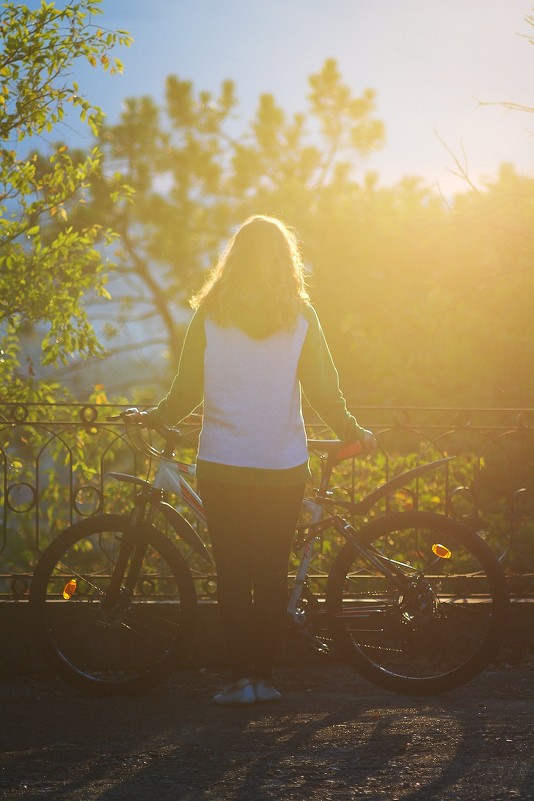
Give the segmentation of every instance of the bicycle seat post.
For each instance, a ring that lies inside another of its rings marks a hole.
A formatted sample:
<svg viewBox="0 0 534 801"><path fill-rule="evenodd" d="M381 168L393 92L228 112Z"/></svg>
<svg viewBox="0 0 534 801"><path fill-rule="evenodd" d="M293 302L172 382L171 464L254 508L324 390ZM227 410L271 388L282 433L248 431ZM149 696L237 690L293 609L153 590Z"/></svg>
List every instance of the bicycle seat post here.
<svg viewBox="0 0 534 801"><path fill-rule="evenodd" d="M322 463L321 476L319 487L317 491L317 496L322 499L326 498L334 465L334 460L331 454L326 457L323 457Z"/></svg>

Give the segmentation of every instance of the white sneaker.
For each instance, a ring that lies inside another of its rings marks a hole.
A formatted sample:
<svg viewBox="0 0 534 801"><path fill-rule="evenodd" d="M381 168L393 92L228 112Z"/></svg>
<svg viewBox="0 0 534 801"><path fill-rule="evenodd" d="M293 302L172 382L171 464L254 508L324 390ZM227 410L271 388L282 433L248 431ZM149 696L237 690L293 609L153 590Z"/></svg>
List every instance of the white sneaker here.
<svg viewBox="0 0 534 801"><path fill-rule="evenodd" d="M250 678L243 678L226 687L214 696L213 700L216 704L232 706L243 706L253 704L256 700L254 689Z"/></svg>
<svg viewBox="0 0 534 801"><path fill-rule="evenodd" d="M274 688L271 682L259 679L254 681L253 688L256 702L273 702L281 700L282 696L281 693Z"/></svg>

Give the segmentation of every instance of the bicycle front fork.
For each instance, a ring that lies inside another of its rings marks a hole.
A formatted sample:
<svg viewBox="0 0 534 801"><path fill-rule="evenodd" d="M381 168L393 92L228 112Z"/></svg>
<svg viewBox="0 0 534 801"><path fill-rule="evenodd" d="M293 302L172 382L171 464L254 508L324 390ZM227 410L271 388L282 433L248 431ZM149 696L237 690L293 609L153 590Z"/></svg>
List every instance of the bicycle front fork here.
<svg viewBox="0 0 534 801"><path fill-rule="evenodd" d="M102 600L102 606L104 610L109 611L116 609L124 602L125 596L129 599L133 593L138 582L142 564L146 554L147 548L147 543L135 537L135 531L145 516L144 506L136 505L130 514L128 527L121 541L119 552L111 574L110 581L105 596ZM146 521L156 513L152 507L146 517Z"/></svg>

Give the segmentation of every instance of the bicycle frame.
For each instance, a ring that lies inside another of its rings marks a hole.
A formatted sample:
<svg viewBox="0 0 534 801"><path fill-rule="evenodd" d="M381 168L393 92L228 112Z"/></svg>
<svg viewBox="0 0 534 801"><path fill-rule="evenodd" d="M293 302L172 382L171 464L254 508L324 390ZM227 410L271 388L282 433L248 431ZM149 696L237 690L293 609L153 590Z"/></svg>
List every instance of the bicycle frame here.
<svg viewBox="0 0 534 801"><path fill-rule="evenodd" d="M164 493L171 492L177 495L191 511L196 519L201 525L206 526L206 519L201 500L197 494L185 480L181 474L195 476L195 466L173 460L161 459L158 463L156 475L152 483L147 482L135 476L109 471L107 475L116 480L133 484L142 487L143 491L138 495L135 507L144 509L149 505L149 511L142 519L151 524L157 511L161 511L176 533L197 553L209 563L214 563L210 553L194 528L176 508L164 500Z"/></svg>
<svg viewBox="0 0 534 801"><path fill-rule="evenodd" d="M333 646L354 668L379 686L407 694L430 695L457 687L476 675L488 664L506 629L508 601L505 575L488 546L474 532L454 519L417 508L403 512L377 511L369 522L365 514L379 499L421 475L447 465L448 458L422 465L392 479L357 502L337 499L338 493L328 489L334 466L358 454L360 445L331 440L310 442L310 449L321 455L320 484L315 496L304 499L305 516L299 520L294 547L299 559L292 562L287 620L290 630L310 643L319 653L328 654ZM72 684L100 695L140 692L157 685L180 664L195 634L196 581L215 571L197 567L192 548L209 559L209 553L196 530L195 520L204 527L206 519L201 500L189 484L196 467L173 460L184 442L178 431L161 427L157 432L165 441L163 452L139 432L140 452L151 459L148 480L125 474L110 474L136 488L130 513L103 512L69 526L48 547L38 562L30 591L30 605L36 640L51 663ZM324 566L315 560L327 528L338 536L340 546ZM167 491L176 494L177 508L166 502ZM62 597L69 612L58 612ZM183 540L191 545L184 554ZM137 417L131 421L141 430ZM363 514L361 522L352 518Z"/></svg>
<svg viewBox="0 0 534 801"><path fill-rule="evenodd" d="M201 499L183 476L195 477L197 466L162 457L159 462L154 480L151 484L131 475L109 472L109 477L135 484L144 488L144 492L139 496L141 505L150 505L146 519L150 523L157 510L161 511L174 529L192 548L208 562L213 563L211 555L195 530L177 509L162 499L163 493L173 492L192 513L197 521L204 527L207 523ZM325 518L325 508L332 502L328 497L328 488L332 471L336 463L336 453L332 450L324 460L319 490L315 499L305 498L302 507L311 517L305 528L309 531L300 552L294 586L291 592L287 609L287 613L293 622L300 624L304 622L298 605L303 593L315 547L323 530L332 526L347 540L355 546L364 558L386 575L400 587L404 587L405 579L401 582L400 577L404 575L390 562L389 566L384 565L384 558L374 554L359 543L356 529L340 516L334 513ZM416 467L391 479L358 502L334 502L339 506L348 509L353 515L363 515L382 498L424 473L445 465L454 457L447 457ZM311 439L309 446L320 452L320 446L334 443L315 442Z"/></svg>
<svg viewBox="0 0 534 801"><path fill-rule="evenodd" d="M153 484L154 489L176 494L190 510L194 515L198 522L205 526L207 523L202 502L200 498L183 477L183 473L194 477L196 471L195 466L175 461L169 462L161 460Z"/></svg>
<svg viewBox="0 0 534 801"><path fill-rule="evenodd" d="M287 613L295 623L301 623L301 616L298 608L298 604L302 596L303 590L307 579L309 567L314 555L314 549L320 535L318 528L318 524L322 521L324 513L324 508L316 501L304 498L302 509L310 513L310 521L307 528L313 528L312 532L306 539L299 555L299 562L296 574L294 586L290 596L287 609Z"/></svg>

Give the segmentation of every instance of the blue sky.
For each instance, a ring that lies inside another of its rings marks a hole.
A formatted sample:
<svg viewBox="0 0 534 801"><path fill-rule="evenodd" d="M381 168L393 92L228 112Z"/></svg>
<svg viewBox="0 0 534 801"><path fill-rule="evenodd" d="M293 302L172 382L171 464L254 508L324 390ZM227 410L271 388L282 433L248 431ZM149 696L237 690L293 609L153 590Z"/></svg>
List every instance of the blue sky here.
<svg viewBox="0 0 534 801"><path fill-rule="evenodd" d="M496 174L500 162L513 162L521 172L533 172L534 116L477 103L507 101L534 106L534 49L524 37L534 32L524 19L534 13L532 0L267 0L103 0L102 26L128 29L135 39L133 46L119 54L125 65L124 75L111 77L98 70L82 69L76 77L92 101L103 107L111 123L118 118L124 97L148 94L161 100L166 75L173 73L192 81L196 88L216 92L225 78L234 79L240 104L239 113L243 128L253 113L260 93L271 92L288 113L305 110L309 75L319 70L327 57L336 57L343 77L357 95L367 86L377 91L377 116L386 123L386 147L366 159L361 168L377 170L383 184L391 184L404 175L417 175L448 193L465 188L450 172L454 166L440 139L456 153L466 152L471 176L477 181Z"/></svg>
<svg viewBox="0 0 534 801"><path fill-rule="evenodd" d="M95 21L103 27L128 29L136 40L131 48L117 53L124 62L125 74L115 76L81 65L72 76L90 100L104 108L110 122L117 122L124 98L148 94L161 101L166 75L175 74L192 81L196 88L217 92L223 79L234 79L240 103L238 124L244 128L254 112L260 93L270 92L288 113L305 110L309 75L320 70L326 58L336 58L344 80L356 95L369 86L377 91L377 116L386 123L386 146L359 165L357 169L378 171L382 185L391 185L406 175L416 175L448 196L466 190L466 184L451 175L452 161L436 134L457 154L464 148L473 180L495 176L501 162L513 162L519 170L534 175L534 115L508 111L497 105L480 107L477 100L489 102L507 101L534 106L534 48L524 37L534 33L524 17L534 14L534 0L263 0L103 0L104 15ZM82 125L73 125L57 134L78 146L91 145L90 135ZM160 362L151 358L142 365L147 375L160 369ZM96 379L109 383L109 365L101 364ZM91 384L91 375L84 369L83 381ZM26 5L39 6L38 0L30 0Z"/></svg>

